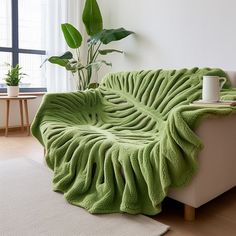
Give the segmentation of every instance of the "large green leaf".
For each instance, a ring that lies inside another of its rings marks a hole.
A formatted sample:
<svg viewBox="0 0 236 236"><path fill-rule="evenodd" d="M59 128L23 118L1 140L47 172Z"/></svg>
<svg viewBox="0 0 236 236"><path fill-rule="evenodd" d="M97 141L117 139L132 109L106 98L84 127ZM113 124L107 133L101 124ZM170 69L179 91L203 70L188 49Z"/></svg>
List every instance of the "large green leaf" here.
<svg viewBox="0 0 236 236"><path fill-rule="evenodd" d="M119 53L123 53L124 52L119 50L113 49L105 49L103 50L99 50L99 52L101 55L105 55L115 52Z"/></svg>
<svg viewBox="0 0 236 236"><path fill-rule="evenodd" d="M104 63L105 65L109 66L112 66L112 63L108 62L104 60L98 60L96 61L91 63L87 65L86 69L88 70L92 68L92 67L96 69L98 71Z"/></svg>
<svg viewBox="0 0 236 236"><path fill-rule="evenodd" d="M62 55L57 58L64 59L72 59L73 58L73 54L69 51L66 52Z"/></svg>
<svg viewBox="0 0 236 236"><path fill-rule="evenodd" d="M113 41L117 41L122 39L134 33L134 32L126 30L123 28L120 28L116 29L108 29L110 30L105 29L95 35L91 37L90 41L95 42L100 41L104 44L107 44Z"/></svg>
<svg viewBox="0 0 236 236"><path fill-rule="evenodd" d="M63 67L66 67L69 61L68 59L60 59L62 58L55 56L53 56L48 59L48 60L50 63L59 65Z"/></svg>
<svg viewBox="0 0 236 236"><path fill-rule="evenodd" d="M47 60L51 63L56 64L61 66L66 67L66 66L69 62L69 59L72 59L73 57L72 53L69 51L66 52L60 56L53 56L47 59L45 60Z"/></svg>
<svg viewBox="0 0 236 236"><path fill-rule="evenodd" d="M103 22L102 17L98 4L96 0L86 0L85 5L83 12L82 18L88 35L91 36L95 35L96 34L101 31L102 31L103 27Z"/></svg>
<svg viewBox="0 0 236 236"><path fill-rule="evenodd" d="M53 56L44 60L40 67L41 68L44 64L45 63L48 61L54 64L57 64L61 66L65 67L66 63L65 65L66 62L68 63L69 60L67 59L72 59L73 58L73 54L69 51L65 52L63 55L59 56ZM66 58L67 60L65 61Z"/></svg>
<svg viewBox="0 0 236 236"><path fill-rule="evenodd" d="M66 24L62 24L61 26L64 36L64 37L66 41L68 46L71 48L75 49L80 47L82 42L82 37L79 31L72 25L68 23L64 23Z"/></svg>

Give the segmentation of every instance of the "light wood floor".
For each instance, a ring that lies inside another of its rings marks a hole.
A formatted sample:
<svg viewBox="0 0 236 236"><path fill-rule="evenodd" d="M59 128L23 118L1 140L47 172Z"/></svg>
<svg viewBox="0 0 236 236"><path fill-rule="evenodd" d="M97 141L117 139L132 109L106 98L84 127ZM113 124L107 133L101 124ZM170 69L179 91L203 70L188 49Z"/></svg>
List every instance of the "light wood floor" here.
<svg viewBox="0 0 236 236"><path fill-rule="evenodd" d="M216 199L197 209L197 219L193 222L186 222L183 218L183 205L170 199L166 199L163 204L163 208L162 213L152 218L171 226L171 230L165 235L170 236L236 236L236 187ZM33 137L23 136L19 133L15 133L6 138L0 134L0 161L15 158L32 158L37 161L43 163L43 149L41 146Z"/></svg>

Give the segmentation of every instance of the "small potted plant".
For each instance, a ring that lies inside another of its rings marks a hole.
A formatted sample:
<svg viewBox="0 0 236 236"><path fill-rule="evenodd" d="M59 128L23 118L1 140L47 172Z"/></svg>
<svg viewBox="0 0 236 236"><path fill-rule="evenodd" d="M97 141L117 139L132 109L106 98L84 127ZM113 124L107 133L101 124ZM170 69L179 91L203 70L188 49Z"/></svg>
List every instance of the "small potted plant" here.
<svg viewBox="0 0 236 236"><path fill-rule="evenodd" d="M22 68L22 67L18 66L20 65L18 64L14 67L9 64L7 65L11 67L10 68L7 73L5 78L4 79L7 85L7 93L9 97L17 97L19 94L19 84L21 80L25 74L21 72Z"/></svg>

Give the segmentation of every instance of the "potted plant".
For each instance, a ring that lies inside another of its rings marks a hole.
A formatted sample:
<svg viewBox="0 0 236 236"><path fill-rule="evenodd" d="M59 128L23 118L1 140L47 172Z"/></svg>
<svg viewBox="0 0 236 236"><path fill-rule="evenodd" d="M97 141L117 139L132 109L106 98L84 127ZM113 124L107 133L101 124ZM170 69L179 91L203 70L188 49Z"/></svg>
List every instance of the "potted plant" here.
<svg viewBox="0 0 236 236"><path fill-rule="evenodd" d="M14 67L9 64L7 65L11 67L10 68L7 73L5 78L4 79L7 85L7 93L9 97L17 97L19 94L19 84L21 80L25 74L21 72L22 68L22 67L18 66L20 65L18 64Z"/></svg>
<svg viewBox="0 0 236 236"><path fill-rule="evenodd" d="M68 23L62 24L61 27L65 40L68 46L73 51L66 51L63 55L59 56L52 56L47 59L50 63L56 64L65 68L66 70L71 72L73 76L76 80L77 88L79 90L84 90L99 85L96 83L91 83L93 71L97 72L103 64L109 66L113 65L110 63L100 58L111 53L123 53L123 51L118 50L109 48L101 49L102 45L106 45L114 41L120 40L134 33L123 28L111 29L103 29L103 21L101 13L98 4L96 0L86 0L85 5L83 10L82 19L86 29L88 36L88 40L84 40L82 36L78 30L72 25ZM80 49L83 41L87 44L87 54L85 59L81 57Z"/></svg>

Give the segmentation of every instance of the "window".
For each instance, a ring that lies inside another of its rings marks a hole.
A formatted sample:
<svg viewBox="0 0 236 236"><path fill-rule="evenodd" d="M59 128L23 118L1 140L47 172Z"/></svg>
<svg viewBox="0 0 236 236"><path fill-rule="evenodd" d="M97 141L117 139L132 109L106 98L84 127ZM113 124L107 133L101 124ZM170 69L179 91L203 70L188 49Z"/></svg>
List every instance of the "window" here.
<svg viewBox="0 0 236 236"><path fill-rule="evenodd" d="M47 0L39 0L35 1L31 0L0 0L0 77L0 91L4 91L3 87L6 86L2 80L7 71L7 67L5 63L9 63L13 65L19 64L23 68L22 71L27 74L22 80L21 86L21 91L45 91L46 83L45 72L46 68L44 65L41 69L40 66L45 59L46 52L45 49L45 20L46 4Z"/></svg>

